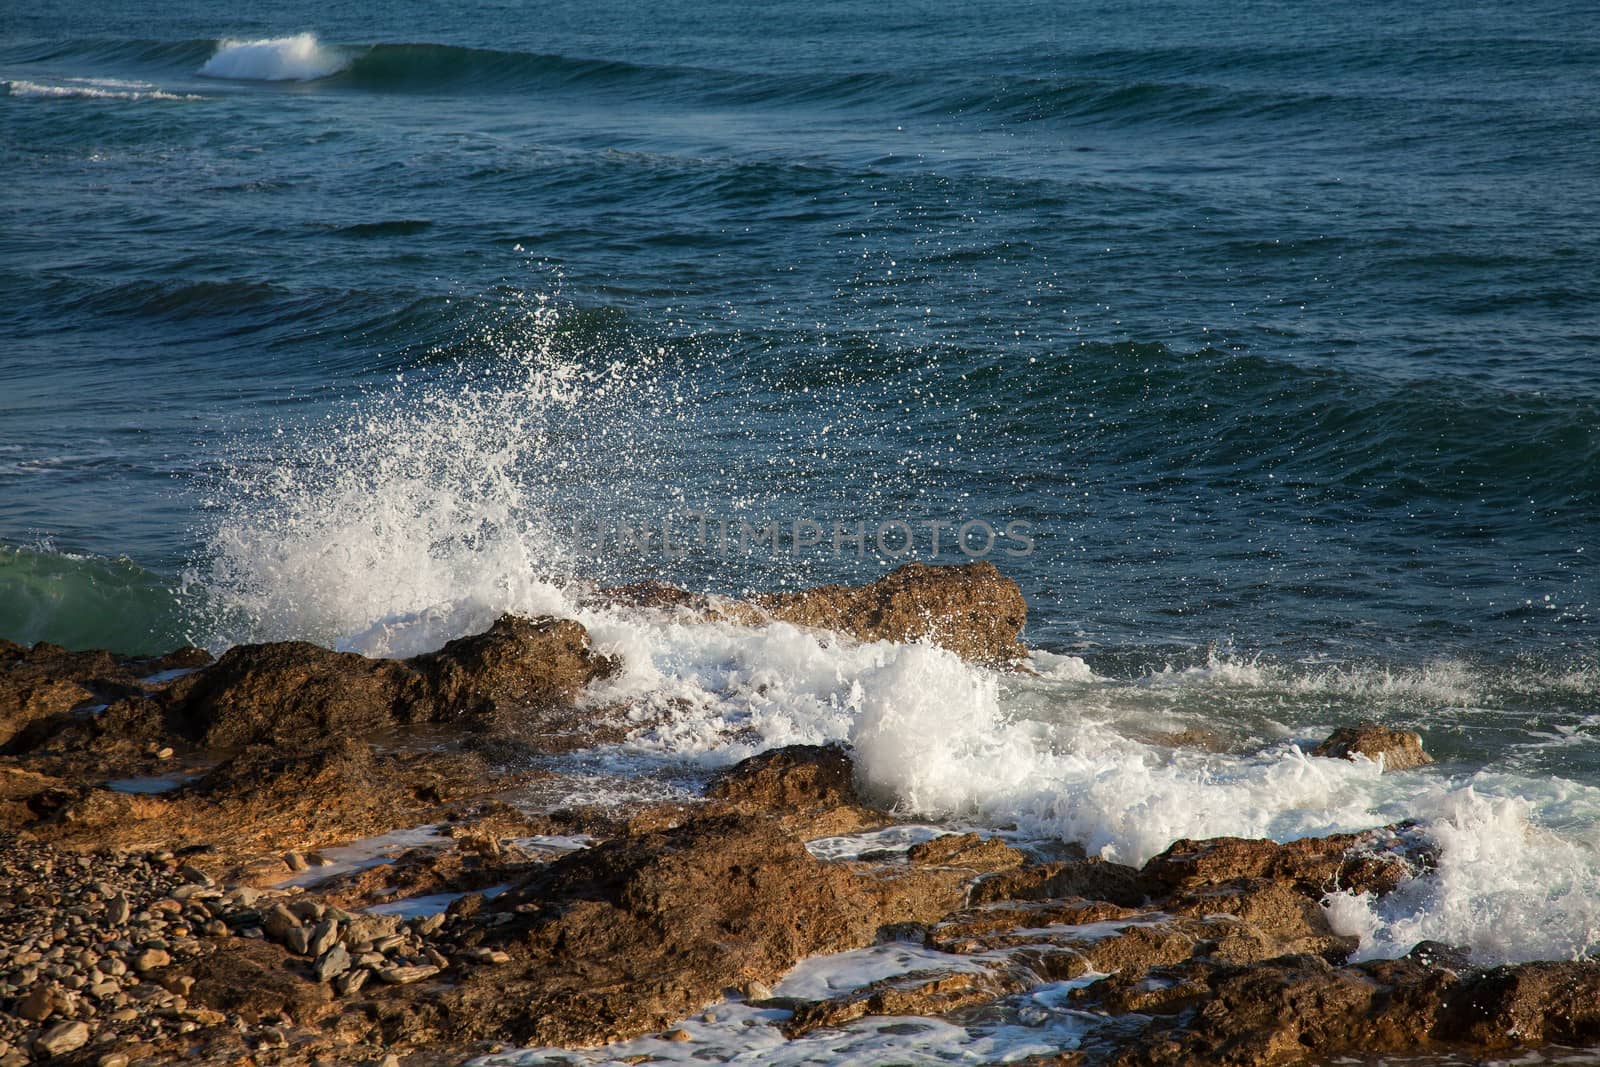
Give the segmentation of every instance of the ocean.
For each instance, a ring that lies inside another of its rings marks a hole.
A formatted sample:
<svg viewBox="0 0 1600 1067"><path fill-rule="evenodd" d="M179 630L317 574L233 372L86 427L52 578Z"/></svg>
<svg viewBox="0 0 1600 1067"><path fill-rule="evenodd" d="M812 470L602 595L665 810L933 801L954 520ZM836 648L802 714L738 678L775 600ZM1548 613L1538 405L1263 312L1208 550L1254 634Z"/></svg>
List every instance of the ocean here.
<svg viewBox="0 0 1600 1067"><path fill-rule="evenodd" d="M297 637L382 656L429 650L507 610L575 615L628 665L604 695L656 708L665 721L588 755L603 790L693 790L694 776L776 743L852 740L865 781L909 814L1074 841L1107 858L1138 863L1180 836L1317 834L1415 817L1443 849L1439 875L1384 900L1333 899L1335 922L1381 956L1433 937L1494 960L1579 957L1600 947L1600 10L1571 2L1296 5L1281 0L879 5L860 2L314 5L281 0L223 14L216 4L69 1L0 16L0 286L0 638L139 652ZM652 578L723 594L872 578L909 559L953 563L994 561L1028 596L1034 676L994 675L927 646L831 645L799 631L668 625L642 613L579 607L575 589ZM1438 764L1397 774L1305 755L1331 728L1363 718L1420 731ZM1185 729L1214 738L1210 751L1162 742Z"/></svg>

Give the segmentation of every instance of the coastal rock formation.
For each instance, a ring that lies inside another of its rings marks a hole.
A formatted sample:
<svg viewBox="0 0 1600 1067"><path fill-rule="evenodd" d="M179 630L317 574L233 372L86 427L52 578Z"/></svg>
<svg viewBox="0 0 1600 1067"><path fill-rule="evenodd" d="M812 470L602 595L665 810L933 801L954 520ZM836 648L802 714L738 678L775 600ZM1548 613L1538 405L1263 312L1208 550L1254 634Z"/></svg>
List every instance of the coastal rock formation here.
<svg viewBox="0 0 1600 1067"><path fill-rule="evenodd" d="M795 592L758 594L750 601L772 617L798 625L836 631L863 641L887 640L904 642L926 639L974 662L997 667L1011 667L1027 655L1019 637L1026 620L1027 605L1018 587L991 563L984 561L958 566L933 566L912 562L865 586L825 585Z"/></svg>
<svg viewBox="0 0 1600 1067"><path fill-rule="evenodd" d="M28 647L0 639L0 752L5 750L31 727L84 706L104 705L124 697L148 695L171 681L162 675L207 665L212 658L202 650L187 647L161 657L145 658L121 656L101 650L74 652L44 642Z"/></svg>
<svg viewBox="0 0 1600 1067"><path fill-rule="evenodd" d="M587 633L576 621L550 618L526 619L507 615L497 620L488 632L452 641L439 651L404 660L370 659L298 642L238 646L224 654L213 667L177 685L161 698L172 728L191 742L209 748L255 743L303 742L332 736L371 734L400 724L467 720L490 724L512 711L535 710L572 701L584 686L615 671L617 663L590 650Z"/></svg>
<svg viewBox="0 0 1600 1067"><path fill-rule="evenodd" d="M1331 758L1354 759L1358 754L1375 761L1382 761L1384 771L1403 771L1432 763L1433 759L1424 751L1420 735L1414 732L1394 729L1370 722L1363 722L1355 726L1340 728L1312 750L1312 755Z"/></svg>
<svg viewBox="0 0 1600 1067"><path fill-rule="evenodd" d="M1383 895L1434 873L1436 846L1412 824L1285 842L1233 838L1178 841L1138 869L1086 856L1079 847L917 827L852 841L806 842L897 823L862 799L848 747L795 745L760 753L711 778L703 797L524 811L532 791L577 792L557 771L518 769L519 756L623 737L633 719L577 697L616 668L574 620L503 618L488 631L407 660L374 660L294 642L238 647L210 667L191 649L161 661L0 645L0 710L15 727L0 757L0 1038L0 1067L38 1061L91 1064L379 1062L393 1054L412 1067L441 1067L512 1044L586 1046L650 1034L693 1041L684 1021L730 997L756 1003L776 1031L793 1040L870 1016L1014 1012L1041 982L1076 982L1060 992L1082 1020L1082 1046L1035 1057L1035 1063L1276 1065L1378 1053L1489 1053L1541 1042L1600 1043L1600 964L1565 962L1482 968L1462 949L1424 942L1403 959L1350 963L1359 942L1332 929L1322 902L1337 890ZM968 568L906 567L875 584L778 595L740 608L754 624L776 616L861 637L935 638L976 661L1014 664L1022 612L1016 588L978 564ZM895 941L906 970L805 999L774 996L770 987L803 958ZM1367 726L1331 737L1325 754L1422 757L1416 736ZM337 867L317 850L355 838L417 828L383 857ZM640 590L660 610L731 614L728 606ZM411 919L367 909L403 902L417 907ZM143 776L106 788L110 772Z"/></svg>

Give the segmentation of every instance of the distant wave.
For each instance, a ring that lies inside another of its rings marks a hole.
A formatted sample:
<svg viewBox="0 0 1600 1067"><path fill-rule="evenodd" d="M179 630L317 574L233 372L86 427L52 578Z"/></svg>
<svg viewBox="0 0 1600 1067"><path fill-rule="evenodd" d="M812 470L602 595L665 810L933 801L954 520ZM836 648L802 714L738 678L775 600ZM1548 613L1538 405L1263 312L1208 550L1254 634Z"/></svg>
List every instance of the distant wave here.
<svg viewBox="0 0 1600 1067"><path fill-rule="evenodd" d="M166 91L148 83L108 79L63 79L67 84L45 84L24 80L5 81L8 95L13 97L39 99L161 100L166 101L198 100L204 98L193 94L179 94Z"/></svg>
<svg viewBox="0 0 1600 1067"><path fill-rule="evenodd" d="M319 79L344 71L350 64L350 58L338 50L323 46L312 33L303 33L296 36L248 41L226 39L220 42L215 53L199 70L200 75L219 79L265 81L306 81Z"/></svg>
<svg viewBox="0 0 1600 1067"><path fill-rule="evenodd" d="M1091 58L1071 72L1046 77L903 70L764 72L695 65L646 64L601 58L430 43L327 44L310 32L287 37L166 42L145 40L65 42L45 52L19 55L24 62L69 58L114 64L149 63L188 69L208 78L277 82L329 80L334 85L378 91L510 92L561 88L648 93L658 100L675 93L728 106L886 107L908 115L967 116L1004 124L1067 120L1094 124L1223 122L1240 119L1301 118L1329 108L1362 116L1373 105L1369 99L1298 88L1254 88L1226 84L1195 63L1174 66L1167 52Z"/></svg>

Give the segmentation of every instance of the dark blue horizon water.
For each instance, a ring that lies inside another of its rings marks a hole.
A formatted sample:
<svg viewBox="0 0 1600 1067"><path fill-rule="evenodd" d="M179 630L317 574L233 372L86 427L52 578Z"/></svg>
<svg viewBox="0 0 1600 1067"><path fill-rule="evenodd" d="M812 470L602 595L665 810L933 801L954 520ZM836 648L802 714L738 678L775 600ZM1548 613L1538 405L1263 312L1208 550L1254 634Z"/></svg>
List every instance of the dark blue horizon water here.
<svg viewBox="0 0 1600 1067"><path fill-rule="evenodd" d="M986 519L1031 523L1035 554L997 560L1029 596L1033 642L1413 662L1435 657L1592 663L1600 627L1600 12L1576 3L1468 4L1427 11L1376 5L1162 2L1124 4L676 4L256 5L248 16L200 4L6 4L0 22L0 157L6 174L0 255L0 637L143 649L217 638L216 605L284 571L239 572L236 533L332 522L351 500L319 488L344 471L360 489L373 558L464 553L541 518L650 520L689 507L751 520ZM610 551L577 566L603 581L649 576L724 590L874 575L894 561L826 555L672 559ZM225 39L249 41L315 33L303 81L201 75ZM448 530L417 517L430 506L453 515ZM374 586L397 578L365 557ZM549 403L550 373L571 386Z"/></svg>

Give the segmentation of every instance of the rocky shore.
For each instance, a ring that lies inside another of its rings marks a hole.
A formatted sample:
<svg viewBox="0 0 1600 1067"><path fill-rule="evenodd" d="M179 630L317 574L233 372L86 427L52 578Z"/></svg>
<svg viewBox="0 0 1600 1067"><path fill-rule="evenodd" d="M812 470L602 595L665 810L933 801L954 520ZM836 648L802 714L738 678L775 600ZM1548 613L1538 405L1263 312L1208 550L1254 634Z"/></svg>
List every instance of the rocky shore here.
<svg viewBox="0 0 1600 1067"><path fill-rule="evenodd" d="M758 754L713 779L697 801L554 807L560 774L538 758L626 737L637 718L581 697L618 667L574 620L506 617L485 632L408 660L370 660L297 642L235 647L216 660L191 648L155 660L0 643L0 1064L450 1064L520 1046L587 1047L649 1034L688 1040L683 1020L728 1002L770 1009L787 1039L873 1016L961 1016L1048 982L1070 982L1071 1006L1106 1024L1033 1064L1285 1064L1385 1053L1474 1055L1527 1046L1600 1044L1600 964L1568 961L1479 968L1459 947L1423 942L1402 959L1351 964L1356 942L1331 930L1320 900L1335 888L1382 895L1433 870L1430 843L1407 824L1284 844L1231 838L1178 842L1138 869L1086 857L1069 846L1028 850L980 833L953 833L832 857L808 841L894 827L899 820L858 794L849 750L801 745ZM723 602L652 584L596 593L609 602L756 627L780 620L865 640L931 640L978 664L1017 670L1026 608L1016 587L987 563L958 568L906 567L878 582ZM891 942L917 947L925 966L818 998L777 997L772 988L801 959ZM1317 754L1407 768L1428 761L1418 736L1366 724L1338 731Z"/></svg>

